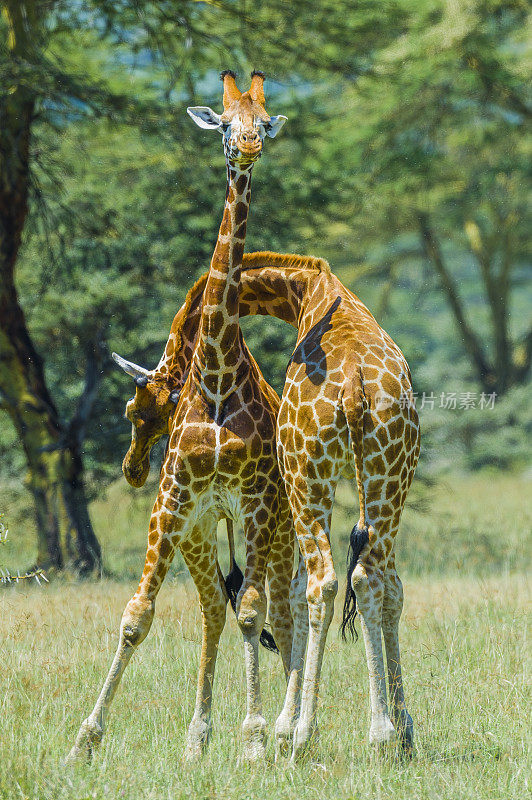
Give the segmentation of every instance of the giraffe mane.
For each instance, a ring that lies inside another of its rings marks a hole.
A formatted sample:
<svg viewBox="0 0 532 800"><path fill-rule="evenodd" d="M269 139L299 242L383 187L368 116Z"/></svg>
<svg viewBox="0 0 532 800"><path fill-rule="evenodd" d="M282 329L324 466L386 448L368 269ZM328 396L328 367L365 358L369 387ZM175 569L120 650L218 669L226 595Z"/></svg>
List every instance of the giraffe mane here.
<svg viewBox="0 0 532 800"><path fill-rule="evenodd" d="M174 355L179 352L183 344L183 327L186 321L194 301L200 296L202 296L209 273L205 273L199 277L188 291L183 304L177 313L180 318L178 326L174 329L175 318L170 331L176 336L176 344L174 350Z"/></svg>
<svg viewBox="0 0 532 800"><path fill-rule="evenodd" d="M189 312L193 302L197 297L198 295L202 293L209 274L208 272L202 274L188 291L183 305L184 317L186 318Z"/></svg>
<svg viewBox="0 0 532 800"><path fill-rule="evenodd" d="M330 265L325 259L312 256L304 256L296 254L284 254L268 251L259 251L257 252L244 254L243 263L243 269L248 270L263 267L301 269L307 269L320 272L331 275Z"/></svg>

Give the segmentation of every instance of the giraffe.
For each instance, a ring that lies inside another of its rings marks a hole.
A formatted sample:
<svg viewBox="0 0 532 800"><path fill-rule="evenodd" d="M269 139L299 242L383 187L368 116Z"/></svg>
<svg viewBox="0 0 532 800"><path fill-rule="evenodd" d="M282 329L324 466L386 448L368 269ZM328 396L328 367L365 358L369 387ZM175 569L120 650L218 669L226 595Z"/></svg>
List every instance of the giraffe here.
<svg viewBox="0 0 532 800"><path fill-rule="evenodd" d="M309 636L299 716L293 740L293 758L297 758L310 750L317 733L316 712L322 659L338 586L330 544L331 515L337 483L341 474L356 480L360 512L350 537L347 587L344 605L342 632L351 631L355 613L359 612L368 665L371 709L370 743L382 747L397 740L405 753L413 752L413 721L406 708L400 660L398 628L403 602L403 588L395 566L394 541L419 454L419 422L413 399L410 370L402 352L358 298L344 287L323 260L314 260L309 271L309 259L260 252L247 262L246 278L253 274L252 266L275 265L275 269L261 270L262 295L256 290L246 307L246 283L241 288L241 313L268 313L274 295L273 310L298 329L296 346L289 363L278 418L277 432L279 461L308 577L306 594L309 607ZM390 704L388 708L381 634L385 642ZM295 687L289 684L286 704L294 705L290 693Z"/></svg>
<svg viewBox="0 0 532 800"><path fill-rule="evenodd" d="M263 252L244 255L240 286L240 315L265 314L281 318L298 330L297 344L289 364L278 421L278 452L308 576L306 591L309 603L310 635L300 714L293 744L294 757L304 754L317 734L316 713L320 668L338 584L329 542L331 510L340 473L356 479L361 513L350 537L348 583L344 605L343 632L351 630L355 611L360 613L369 669L371 717L370 741L378 746L396 740L407 754L413 749L413 723L405 704L399 649L398 628L403 602L403 588L395 567L394 540L419 453L419 424L412 394L410 371L402 353L356 296L344 287L323 259ZM197 328L197 312L207 276L202 276L188 293L185 303L176 315L164 353L155 372L162 386L178 386L187 370ZM285 706L276 724L277 745L284 751L290 746L295 711L300 707L298 670L288 685ZM295 609L304 584L301 568L293 592ZM384 636L391 717L387 702L381 630Z"/></svg>
<svg viewBox="0 0 532 800"><path fill-rule="evenodd" d="M266 614L265 576L271 543L283 533L282 556L289 565L280 571L290 579L293 560L291 521L276 457L276 420L280 399L266 382L245 344L239 326L238 292L250 195L252 166L261 154L265 135L275 137L287 118L269 116L264 108L263 73L253 72L249 92L239 93L233 71L222 72L224 113L220 116L205 106L186 109L200 127L222 131L227 170L227 188L223 217L204 290L198 333L186 379L178 396L170 392L161 400L173 406L169 444L160 475L159 490L150 519L147 553L139 586L123 612L117 651L94 709L81 726L69 759L91 756L93 747L101 741L110 705L131 655L146 636L153 620L156 597L176 549L180 549L197 588L202 610L202 645L195 711L187 733L186 757L196 758L209 740L213 677L219 639L225 622L226 597L216 555L216 524L221 517L243 521L246 550L245 574L236 602L237 620L243 636L247 692L247 712L242 726L244 759L255 760L264 756L266 723L262 713L258 664L258 645ZM285 608L278 629L272 621L288 676L290 668L292 626L288 604L289 585L284 586ZM132 369L138 389L149 389L152 376L147 370ZM127 413L134 425L142 426L132 405ZM140 482L146 462L140 459L141 469L132 479Z"/></svg>

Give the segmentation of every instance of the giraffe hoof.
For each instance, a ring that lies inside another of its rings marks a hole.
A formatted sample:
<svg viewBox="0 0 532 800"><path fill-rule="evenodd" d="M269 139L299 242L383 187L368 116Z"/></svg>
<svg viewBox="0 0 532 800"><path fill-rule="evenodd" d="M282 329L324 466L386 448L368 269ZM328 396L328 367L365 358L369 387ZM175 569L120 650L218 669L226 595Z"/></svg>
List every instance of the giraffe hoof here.
<svg viewBox="0 0 532 800"><path fill-rule="evenodd" d="M289 719L281 714L278 718L275 725L275 758L276 762L280 758L289 758L292 750L295 726L295 723L290 721Z"/></svg>
<svg viewBox="0 0 532 800"><path fill-rule="evenodd" d="M189 763L193 763L200 760L205 750L205 743L198 741L193 742L188 740L185 747L183 754L183 760Z"/></svg>
<svg viewBox="0 0 532 800"><path fill-rule="evenodd" d="M70 766L79 763L90 763L92 759L95 748L100 744L103 737L103 729L97 724L86 719L81 726L74 745L65 760L65 765Z"/></svg>
<svg viewBox="0 0 532 800"><path fill-rule="evenodd" d="M253 717L247 716L243 724L243 751L242 756L244 761L251 763L264 760L265 756L266 732L266 722L264 718L260 716Z"/></svg>
<svg viewBox="0 0 532 800"><path fill-rule="evenodd" d="M371 725L369 737L369 741L377 755L387 758L395 753L398 740L396 731L390 719L388 718Z"/></svg>
<svg viewBox="0 0 532 800"><path fill-rule="evenodd" d="M409 759L413 757L415 753L414 744L414 729L412 717L405 711L401 711L396 723L396 728L398 736L399 754L404 758Z"/></svg>
<svg viewBox="0 0 532 800"><path fill-rule="evenodd" d="M190 724L188 730L186 744L184 752L184 760L189 762L196 761L202 756L210 739L211 731L211 725L204 720L193 719Z"/></svg>
<svg viewBox="0 0 532 800"><path fill-rule="evenodd" d="M310 723L304 722L300 719L295 729L293 740L292 762L298 762L310 758L316 750L319 738L319 734L318 727L316 722Z"/></svg>
<svg viewBox="0 0 532 800"><path fill-rule="evenodd" d="M293 745L293 734L276 733L275 748L275 761L282 759L288 760L291 756Z"/></svg>

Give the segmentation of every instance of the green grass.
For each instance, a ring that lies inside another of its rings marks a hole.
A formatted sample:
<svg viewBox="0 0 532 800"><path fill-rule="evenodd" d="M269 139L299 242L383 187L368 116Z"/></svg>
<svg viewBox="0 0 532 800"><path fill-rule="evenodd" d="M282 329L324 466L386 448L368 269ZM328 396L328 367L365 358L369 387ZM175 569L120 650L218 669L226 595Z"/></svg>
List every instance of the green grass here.
<svg viewBox="0 0 532 800"><path fill-rule="evenodd" d="M174 581L162 588L152 632L133 658L114 703L107 735L93 765L66 772L61 765L82 720L91 709L114 650L118 620L132 587L108 581L78 586L56 584L41 591L36 586L3 592L0 637L2 644L0 797L5 798L192 798L239 800L246 798L405 798L522 799L525 795L530 702L527 693L526 607L530 589L524 576L506 576L500 579L407 581L402 634L404 669L410 709L416 724L417 757L410 763L382 762L372 755L367 740L368 712L367 673L362 643L342 644L333 623L324 664L320 711L321 735L318 764L293 767L271 763L253 769L238 763L240 727L244 714L244 684L242 646L234 618L229 618L221 645L214 706L214 732L208 753L200 764L192 767L181 762L187 723L193 710L200 627L194 592L187 582ZM262 683L266 716L271 729L282 700L283 683L278 658L262 653Z"/></svg>
<svg viewBox="0 0 532 800"><path fill-rule="evenodd" d="M122 580L11 587L0 591L0 798L84 799L89 798L176 800L193 798L229 800L308 798L319 800L387 798L413 800L418 798L492 800L526 797L530 749L529 657L526 638L532 585L524 574L530 560L531 511L526 505L530 482L511 476L455 478L424 493L424 511L412 505L405 513L398 545L398 559L407 597L401 627L404 674L409 708L416 726L417 757L409 763L378 760L367 743L369 717L366 661L362 641L346 645L338 638L338 619L332 623L324 665L319 715L321 734L317 763L294 767L273 763L273 740L267 765L253 768L239 763L240 728L244 715L243 645L233 616L229 614L220 649L213 714L214 731L209 751L199 765L189 767L181 760L187 726L193 709L200 638L200 618L195 591L178 560L160 593L153 629L131 662L113 705L107 734L93 764L66 771L61 764L84 717L91 711L114 652L120 615L141 573L146 525L154 492L130 492L118 483L92 510L109 569ZM282 703L284 687L279 659L263 650L261 657L263 699L270 732ZM340 568L344 562L346 538L354 516L345 511L352 497L342 486L334 526L334 544ZM31 528L23 532L10 523L11 550L2 549L10 568L31 552Z"/></svg>
<svg viewBox="0 0 532 800"><path fill-rule="evenodd" d="M512 474L496 473L491 475L466 475L443 478L432 488L421 487L415 481L405 509L397 542L397 561L401 575L486 575L529 570L531 565L532 545L530 533L532 529L532 481L528 478ZM133 581L140 576L145 552L146 533L157 486L153 473L150 482L143 490L131 489L122 477L113 484L102 498L91 505L91 513L95 529L102 546L106 572L114 577ZM23 571L35 561L35 534L31 510L19 511L7 512L4 519L10 530L9 540L0 551L0 563L5 564L12 572ZM344 563L349 533L358 516L352 484L343 481L338 488L332 535L335 559L340 569ZM187 572L183 562L178 555L171 569L174 575ZM225 533L221 527L220 542L223 560L225 556ZM239 553L241 561L244 553L240 547Z"/></svg>

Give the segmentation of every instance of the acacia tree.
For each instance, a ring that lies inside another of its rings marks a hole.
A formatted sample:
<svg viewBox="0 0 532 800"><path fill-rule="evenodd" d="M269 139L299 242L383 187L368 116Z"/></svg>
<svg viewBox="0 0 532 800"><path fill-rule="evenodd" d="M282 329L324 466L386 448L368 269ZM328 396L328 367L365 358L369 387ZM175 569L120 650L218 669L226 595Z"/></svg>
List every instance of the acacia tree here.
<svg viewBox="0 0 532 800"><path fill-rule="evenodd" d="M528 8L522 0L472 0L461 5L425 0L414 7L405 0L405 34L388 48L383 48L369 71L341 95L345 126L351 130L341 139L344 152L349 152L347 177L341 181L343 206L338 203L338 218L349 220L354 238L372 248L378 240L392 242L394 236L417 236L417 246L410 241L406 257L421 256L431 265L454 320L459 339L482 391L502 394L526 381L532 360L532 333L512 311L512 302L523 280L529 251L531 222L528 198L530 151L525 134L529 129L531 113L527 100L528 69L522 57ZM477 283L482 287L485 309L472 308L461 284L471 275L470 263L475 265ZM398 260L405 257L405 250L396 246L395 255L389 254L394 280L399 270Z"/></svg>
<svg viewBox="0 0 532 800"><path fill-rule="evenodd" d="M100 548L91 525L87 509L82 476L81 447L83 425L88 414L100 372L101 348L98 341L88 354L86 389L69 424L65 425L59 418L45 381L42 361L30 337L15 286L15 268L28 212L30 185L31 130L38 110L38 97L31 85L31 71L27 65L38 61L44 30L44 18L53 3L22 3L11 1L2 3L4 46L2 50L3 83L0 107L0 402L11 418L25 453L28 469L27 485L34 498L38 535L38 561L42 566L60 568L64 566L65 556L76 554L76 566L83 571L93 569L100 562ZM70 538L73 531L76 544Z"/></svg>
<svg viewBox="0 0 532 800"><path fill-rule="evenodd" d="M160 132L173 148L181 130L171 105L177 96L182 104L195 102L195 83L211 68L227 67L227 56L249 68L258 64L278 76L305 69L307 78L329 72L352 75L364 67L379 38L394 31L383 22L397 22L397 10L391 2L383 13L378 0L367 0L354 12L347 1L310 4L297 0L292 3L257 1L250 20L245 2L198 3L193 0L138 0L122 3L94 0L82 4L68 0L0 0L0 407L12 421L25 454L28 471L27 485L33 495L37 520L39 565L59 569L72 562L81 571L90 571L100 564L100 549L88 515L83 459L84 439L108 361L106 341L115 307L109 302L96 326L82 319L76 326L64 315L63 333L76 329L78 356L74 365L76 381L83 387L74 398L70 377L47 356L47 370L30 332L17 289L16 277L21 246L28 248L27 219L36 220L40 209L61 192L61 165L55 164L47 176L53 190L47 195L37 181L43 136L35 137L36 130L50 129L59 138L68 127L98 116ZM107 80L106 70L111 62L127 72L144 63L160 71L151 79L147 77L141 91ZM60 402L63 387L56 382L51 392L50 373L67 381L70 405ZM44 258L38 248L28 249L33 257ZM384 24L374 33L376 15ZM96 55L92 63L87 54L93 47ZM85 212L89 218L95 207L86 207ZM276 35L279 29L286 31L282 39ZM146 273L152 268L147 258Z"/></svg>
<svg viewBox="0 0 532 800"><path fill-rule="evenodd" d="M85 377L83 389L68 418L61 418L46 382L42 358L35 348L16 289L15 272L29 210L35 155L32 138L36 124L66 122L70 116L101 114L123 117L143 106L131 98L111 91L102 83L82 74L63 60L62 49L68 54L68 36L92 21L96 28L106 25L108 34L119 24L132 24L135 13L125 5L120 15L112 3L93 2L89 9L58 0L2 0L0 28L0 74L1 78L0 113L0 407L7 412L17 432L27 462L27 485L33 496L36 515L38 542L37 560L40 566L58 570L70 564L83 573L100 567L101 551L90 520L84 483L82 450L86 427L98 390L106 357L106 320L83 343ZM142 4L136 3L135 11L142 14ZM192 3L181 3L184 12Z"/></svg>

